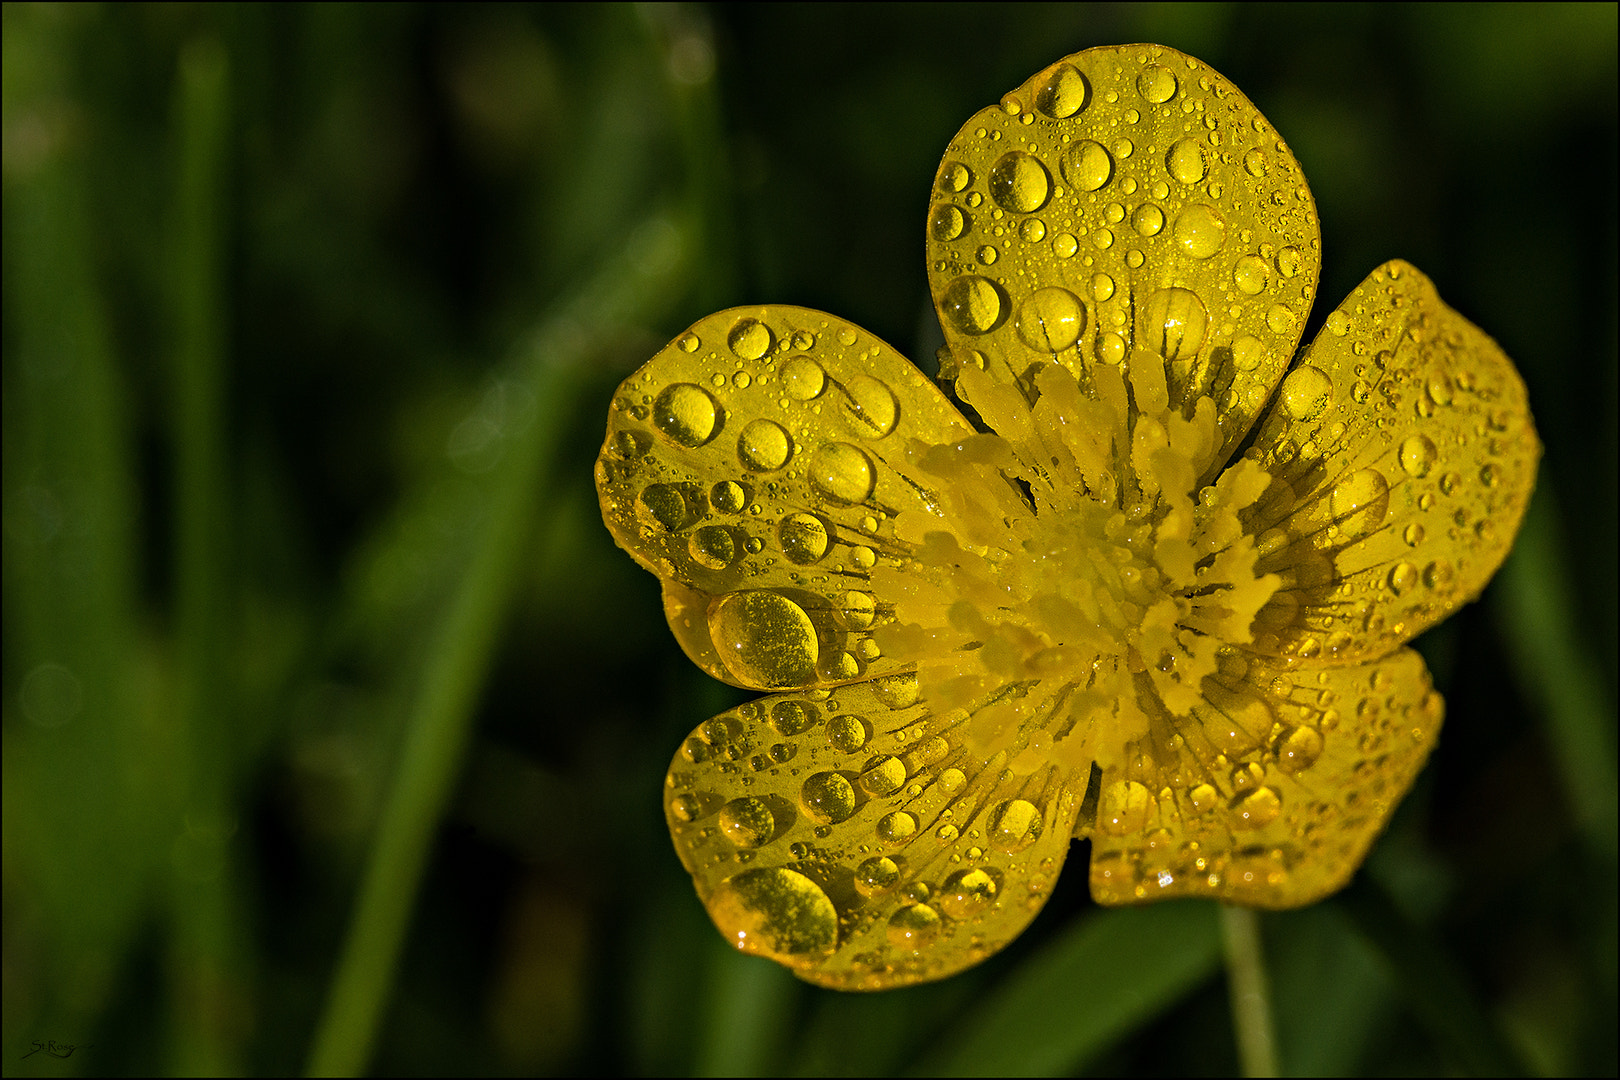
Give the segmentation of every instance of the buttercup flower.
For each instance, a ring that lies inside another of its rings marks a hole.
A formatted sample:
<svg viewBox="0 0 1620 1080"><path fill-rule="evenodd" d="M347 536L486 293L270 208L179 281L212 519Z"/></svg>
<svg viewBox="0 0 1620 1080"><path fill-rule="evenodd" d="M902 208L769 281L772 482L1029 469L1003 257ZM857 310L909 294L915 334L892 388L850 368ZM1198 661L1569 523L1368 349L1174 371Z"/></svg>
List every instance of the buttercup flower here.
<svg viewBox="0 0 1620 1080"><path fill-rule="evenodd" d="M736 309L701 319L626 381L616 396L596 474L604 517L617 542L661 579L667 619L687 654L717 679L773 693L701 724L676 752L663 797L674 844L715 924L732 941L826 987L870 990L941 978L985 958L1017 935L1049 896L1073 836L1092 840L1091 895L1106 905L1194 895L1271 909L1312 903L1346 883L1435 743L1444 707L1409 639L1478 594L1508 551L1532 488L1539 448L1520 379L1494 341L1441 302L1428 278L1399 260L1376 269L1334 312L1302 356L1294 357L1319 278L1319 226L1311 194L1289 148L1239 90L1197 60L1161 46L1088 49L1056 63L972 118L948 146L927 218L928 279L945 334L940 389L872 334L826 313L781 305Z"/></svg>

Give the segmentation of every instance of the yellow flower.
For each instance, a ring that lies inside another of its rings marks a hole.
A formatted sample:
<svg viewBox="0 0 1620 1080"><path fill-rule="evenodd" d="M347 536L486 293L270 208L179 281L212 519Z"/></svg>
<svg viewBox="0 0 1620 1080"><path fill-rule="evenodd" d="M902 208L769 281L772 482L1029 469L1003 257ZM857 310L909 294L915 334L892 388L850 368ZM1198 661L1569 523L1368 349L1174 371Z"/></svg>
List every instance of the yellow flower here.
<svg viewBox="0 0 1620 1080"><path fill-rule="evenodd" d="M675 845L717 927L733 942L826 987L874 990L948 976L1002 948L1043 906L1074 836L1092 840L1091 894L1106 905L1194 895L1272 909L1311 903L1345 884L1434 745L1444 707L1409 639L1479 593L1510 547L1532 487L1539 448L1519 376L1493 340L1443 304L1425 276L1399 260L1378 268L1327 319L1324 331L1294 360L1319 275L1319 226L1311 194L1289 148L1239 90L1199 61L1165 47L1140 45L1086 50L1056 63L972 118L951 142L936 178L927 221L929 283L945 332L940 389L874 335L825 313L782 305L730 310L699 321L621 385L596 473L604 517L616 540L661 579L667 618L688 656L720 680L775 693L702 723L675 754L663 798Z"/></svg>

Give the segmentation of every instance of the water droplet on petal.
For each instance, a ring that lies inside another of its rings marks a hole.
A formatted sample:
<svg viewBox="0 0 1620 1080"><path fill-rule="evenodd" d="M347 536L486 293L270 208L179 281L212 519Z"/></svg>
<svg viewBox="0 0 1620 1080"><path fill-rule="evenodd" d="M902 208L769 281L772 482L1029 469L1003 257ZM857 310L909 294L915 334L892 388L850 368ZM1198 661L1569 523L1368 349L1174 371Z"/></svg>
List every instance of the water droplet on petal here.
<svg viewBox="0 0 1620 1080"><path fill-rule="evenodd" d="M771 717L771 725L776 732L785 737L795 736L814 726L819 721L820 715L815 705L804 701L790 699L777 702L772 708Z"/></svg>
<svg viewBox="0 0 1620 1080"><path fill-rule="evenodd" d="M749 318L745 318L738 321L728 333L728 345L733 353L744 360L757 360L766 355L774 345L774 337L769 328L759 321Z"/></svg>
<svg viewBox="0 0 1620 1080"><path fill-rule="evenodd" d="M1418 585L1420 581L1420 574L1416 567L1410 563L1401 562L1391 570L1388 581L1391 589L1397 596L1407 593Z"/></svg>
<svg viewBox="0 0 1620 1080"><path fill-rule="evenodd" d="M701 344L700 339L694 334L689 332L682 335L678 340L678 346L685 352L690 354L696 352Z"/></svg>
<svg viewBox="0 0 1620 1080"><path fill-rule="evenodd" d="M955 279L946 288L941 300L942 314L956 327L963 332L972 335L984 334L999 324L1003 316L1004 307L1000 290L988 279L975 275L965 275Z"/></svg>
<svg viewBox="0 0 1620 1080"><path fill-rule="evenodd" d="M914 816L904 811L897 811L886 815L880 819L876 827L877 836L885 843L901 844L909 840L917 832L917 822Z"/></svg>
<svg viewBox="0 0 1620 1080"><path fill-rule="evenodd" d="M1140 236L1153 236L1161 231L1165 222L1164 214L1160 208L1150 203L1143 203L1132 215L1132 224Z"/></svg>
<svg viewBox="0 0 1620 1080"><path fill-rule="evenodd" d="M808 513L794 513L783 518L778 527L778 538L783 552L790 561L798 565L808 565L816 562L825 556L829 548L830 540L828 529L820 519Z"/></svg>
<svg viewBox="0 0 1620 1080"><path fill-rule="evenodd" d="M1044 827L1039 808L1029 801L1022 799L1013 799L996 805L987 818L987 842L1006 852L1013 853L1020 851L1034 843L1042 834Z"/></svg>
<svg viewBox="0 0 1620 1080"><path fill-rule="evenodd" d="M747 501L747 494L741 485L734 481L727 480L716 483L712 488L710 494L710 501L715 510L722 513L736 513L745 508Z"/></svg>
<svg viewBox="0 0 1620 1080"><path fill-rule="evenodd" d="M991 908L1000 890L1000 885L995 875L988 868L976 867L956 871L949 875L942 884L937 899L938 907L952 918L963 920L977 917Z"/></svg>
<svg viewBox="0 0 1620 1080"><path fill-rule="evenodd" d="M1438 459L1438 452L1433 442L1423 434L1416 434L1405 440L1400 448L1400 460L1403 470L1413 477L1421 478L1428 474Z"/></svg>
<svg viewBox="0 0 1620 1080"><path fill-rule="evenodd" d="M834 501L847 504L861 503L871 495L875 486L875 473L869 459L861 450L847 443L831 442L819 446L811 457L809 478L812 486L823 495Z"/></svg>
<svg viewBox="0 0 1620 1080"><path fill-rule="evenodd" d="M827 735L829 744L835 749L846 754L859 751L865 744L869 736L865 722L858 716L846 714L834 717L827 723Z"/></svg>
<svg viewBox="0 0 1620 1080"><path fill-rule="evenodd" d="M854 884L857 891L863 896L869 898L884 894L894 888L899 882L899 868L893 860L885 856L874 856L863 861L857 866L854 876Z"/></svg>
<svg viewBox="0 0 1620 1080"><path fill-rule="evenodd" d="M670 532L678 532L691 522L695 516L680 489L673 485L658 483L646 486L637 496L637 517L645 524L650 526L655 524Z"/></svg>
<svg viewBox="0 0 1620 1080"><path fill-rule="evenodd" d="M1246 171L1252 176L1258 178L1264 176L1269 168L1269 163L1265 152L1257 147L1247 152L1244 157L1243 162Z"/></svg>
<svg viewBox="0 0 1620 1080"><path fill-rule="evenodd" d="M763 801L752 797L743 797L732 800L724 805L717 816L721 831L730 842L739 848L756 848L768 842L774 836L775 822L772 813Z"/></svg>
<svg viewBox="0 0 1620 1080"><path fill-rule="evenodd" d="M1322 370L1310 365L1303 365L1288 374L1282 385L1280 403L1285 413L1291 418L1298 421L1308 421L1320 416L1332 400L1333 386L1331 379Z"/></svg>
<svg viewBox="0 0 1620 1080"><path fill-rule="evenodd" d="M1077 297L1067 290L1059 287L1047 287L1034 291L1020 304L1016 318L1016 329L1021 340L1033 350L1055 354L1071 348L1078 339L1084 325L1084 311Z"/></svg>
<svg viewBox="0 0 1620 1080"><path fill-rule="evenodd" d="M940 932L942 921L938 913L927 904L919 903L898 909L890 918L886 934L891 945L898 948L920 949L933 941Z"/></svg>
<svg viewBox="0 0 1620 1080"><path fill-rule="evenodd" d="M859 777L860 784L868 793L876 797L883 797L892 794L903 786L907 778L905 766L899 759L892 756L885 755L868 764Z"/></svg>
<svg viewBox="0 0 1620 1080"><path fill-rule="evenodd" d="M1251 254L1238 258L1234 271L1234 281L1239 290L1248 295L1257 295L1265 289L1268 283L1270 271L1265 262L1257 256Z"/></svg>
<svg viewBox="0 0 1620 1080"><path fill-rule="evenodd" d="M773 958L796 959L832 953L838 942L838 914L829 897L810 878L785 868L747 870L725 880L710 899L709 912L719 930L740 950Z"/></svg>
<svg viewBox="0 0 1620 1080"><path fill-rule="evenodd" d="M1196 184L1204 178L1207 166L1202 148L1195 139L1181 139L1173 144L1166 157L1166 168L1170 175L1182 184L1189 185Z"/></svg>
<svg viewBox="0 0 1620 1080"><path fill-rule="evenodd" d="M1116 781L1105 789L1099 802L1097 816L1098 826L1111 835L1123 836L1139 832L1145 827L1155 803L1153 796L1146 786L1136 781Z"/></svg>
<svg viewBox="0 0 1620 1080"><path fill-rule="evenodd" d="M920 694L920 685L915 673L901 673L876 680L871 685L874 694L882 704L891 709L905 709L916 703Z"/></svg>
<svg viewBox="0 0 1620 1080"><path fill-rule="evenodd" d="M1116 288L1114 280L1108 274L1098 273L1091 278L1091 292L1094 300L1100 303L1106 301L1112 297Z"/></svg>
<svg viewBox="0 0 1620 1080"><path fill-rule="evenodd" d="M1071 185L1082 191L1095 191L1106 185L1113 175L1114 162L1106 148L1093 140L1081 140L1070 147L1060 160L1060 172Z"/></svg>
<svg viewBox="0 0 1620 1080"><path fill-rule="evenodd" d="M767 590L750 590L726 594L711 605L708 618L711 639L725 668L744 685L774 689L802 686L815 680L819 648L814 626L804 610L788 598Z"/></svg>
<svg viewBox="0 0 1620 1080"><path fill-rule="evenodd" d="M941 203L935 206L930 216L929 229L934 239L943 242L951 241L962 235L966 228L966 218L960 209L953 205Z"/></svg>
<svg viewBox="0 0 1620 1080"><path fill-rule="evenodd" d="M1347 537L1366 535L1382 526L1388 508L1389 498L1388 484L1383 474L1373 468L1359 470L1340 480L1331 491L1329 498L1330 511Z"/></svg>
<svg viewBox="0 0 1620 1080"><path fill-rule="evenodd" d="M655 427L672 442L685 448L695 448L704 444L714 435L718 427L719 411L714 399L702 388L690 383L676 383L667 387L658 395L653 404L652 417Z"/></svg>
<svg viewBox="0 0 1620 1080"><path fill-rule="evenodd" d="M1160 289L1149 297L1143 309L1144 333L1142 342L1167 360L1185 360L1195 356L1203 342L1208 322L1208 315L1203 303L1195 293L1183 288Z"/></svg>
<svg viewBox="0 0 1620 1080"><path fill-rule="evenodd" d="M1145 100L1153 104L1161 104L1170 100L1177 92L1177 81L1175 75L1167 68L1161 65L1153 64L1145 67L1138 77L1137 82L1138 91Z"/></svg>
<svg viewBox="0 0 1620 1080"><path fill-rule="evenodd" d="M1277 819L1281 812L1281 798L1274 788L1261 786L1240 799L1234 807L1235 814L1234 829L1256 829L1264 827Z"/></svg>
<svg viewBox="0 0 1620 1080"><path fill-rule="evenodd" d="M1294 728L1277 741L1275 754L1278 766L1284 773L1297 774L1311 767L1321 755L1324 744L1321 734L1313 728L1303 725Z"/></svg>
<svg viewBox="0 0 1620 1080"><path fill-rule="evenodd" d="M703 567L713 570L720 570L732 564L739 554L735 538L730 530L719 526L706 526L695 531L689 540L688 549L693 560Z"/></svg>
<svg viewBox="0 0 1620 1080"><path fill-rule="evenodd" d="M1194 204L1185 208L1178 216L1173 227L1173 235L1182 249L1194 258L1205 259L1215 255L1224 245L1226 226L1224 220L1214 208L1203 204Z"/></svg>
<svg viewBox="0 0 1620 1080"><path fill-rule="evenodd" d="M989 177L989 190L993 199L1005 209L1018 213L1029 213L1039 209L1047 202L1051 192L1051 181L1046 169L1036 157L1023 151L1013 151L1006 154L992 167Z"/></svg>
<svg viewBox="0 0 1620 1080"><path fill-rule="evenodd" d="M963 191L968 187L971 180L971 175L967 167L959 162L948 162L941 168L939 183L940 189L947 192L956 193Z"/></svg>
<svg viewBox="0 0 1620 1080"><path fill-rule="evenodd" d="M738 456L741 463L750 470L756 472L770 472L781 468L787 463L792 451L792 442L786 430L772 420L761 418L750 422L739 435L738 446Z"/></svg>
<svg viewBox="0 0 1620 1080"><path fill-rule="evenodd" d="M823 392L827 381L824 369L812 358L803 355L791 357L783 366L780 377L785 391L789 397L801 401L813 400Z"/></svg>
<svg viewBox="0 0 1620 1080"><path fill-rule="evenodd" d="M1287 278L1295 277L1301 272L1302 266L1301 254L1298 249L1291 246L1287 246L1278 251L1276 258L1277 268L1282 275Z"/></svg>
<svg viewBox="0 0 1620 1080"><path fill-rule="evenodd" d="M856 810L856 793L849 780L840 773L828 771L812 774L803 784L800 794L800 802L807 815L821 824L837 824L849 818Z"/></svg>
<svg viewBox="0 0 1620 1080"><path fill-rule="evenodd" d="M1044 239L1046 232L1046 225L1039 218L1028 218L1019 226L1019 234L1021 239L1029 243L1036 243Z"/></svg>
<svg viewBox="0 0 1620 1080"><path fill-rule="evenodd" d="M1262 342L1251 336L1246 335L1234 341L1232 347L1234 367L1240 371L1251 371L1258 367L1266 355L1266 351Z"/></svg>
<svg viewBox="0 0 1620 1080"><path fill-rule="evenodd" d="M899 404L893 392L882 381L865 374L853 376L844 386L845 398L845 414L852 428L864 437L873 439L882 438L894 430L899 415Z"/></svg>
<svg viewBox="0 0 1620 1080"><path fill-rule="evenodd" d="M1055 119L1064 119L1080 111L1087 103L1089 92L1087 82L1077 69L1068 63L1060 62L1049 69L1035 93L1035 106L1040 112Z"/></svg>

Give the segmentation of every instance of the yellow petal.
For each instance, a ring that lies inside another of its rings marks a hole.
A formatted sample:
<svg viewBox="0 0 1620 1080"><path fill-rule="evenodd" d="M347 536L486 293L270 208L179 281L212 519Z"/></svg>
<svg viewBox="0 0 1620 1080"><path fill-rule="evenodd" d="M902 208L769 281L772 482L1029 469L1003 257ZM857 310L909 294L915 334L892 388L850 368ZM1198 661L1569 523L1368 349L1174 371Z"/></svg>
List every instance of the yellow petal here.
<svg viewBox="0 0 1620 1080"><path fill-rule="evenodd" d="M1158 725L1125 765L1102 773L1095 821L1081 826L1093 839L1091 886L1093 898L1104 904L1137 903L1182 896L1203 896L1255 907L1283 908L1307 905L1341 888L1361 862L1433 747L1445 710L1419 655L1405 648L1378 662L1302 671L1255 660L1241 676L1205 680L1210 699L1196 724Z"/></svg>
<svg viewBox="0 0 1620 1080"><path fill-rule="evenodd" d="M807 981L844 990L877 990L940 978L979 962L1018 935L1045 903L1064 860L1081 798L1067 774L1048 766L1021 773L1008 767L1009 750L976 756L962 737L966 711L937 716L919 699L916 676L901 674L837 688L768 696L707 721L686 740L672 763L665 790L666 814L676 847L712 919L732 945L779 961Z"/></svg>
<svg viewBox="0 0 1620 1080"><path fill-rule="evenodd" d="M1087 394L1098 394L1084 372L1096 365L1152 365L1169 403L1190 417L1199 398L1213 398L1218 422L1216 466L1240 443L1294 353L1313 300L1320 262L1318 216L1300 168L1285 143L1237 88L1198 60L1162 46L1130 45L1086 50L1053 64L971 119L951 142L935 181L928 231L929 281L950 350L943 374L976 367L1034 397L1032 368L1055 359L1075 372ZM1149 384L1134 374L1130 382L1140 397ZM1141 401L1143 411L1156 412L1163 402Z"/></svg>
<svg viewBox="0 0 1620 1080"><path fill-rule="evenodd" d="M1296 368L1288 374L1250 452L1292 497L1264 499L1251 527L1260 535L1274 529L1270 551L1257 568L1283 577L1283 586L1256 623L1256 651L1328 662L1356 661L1384 655L1478 595L1509 551L1533 487L1540 447L1530 416L1523 382L1496 342L1443 303L1426 276L1397 260L1377 269L1335 310Z"/></svg>
<svg viewBox="0 0 1620 1080"><path fill-rule="evenodd" d="M796 306L738 308L705 317L620 385L595 473L603 516L615 540L663 582L666 614L686 653L712 675L737 685L763 689L836 684L896 670L869 633L889 612L868 586L872 570L900 565L903 549L894 534L894 517L907 510L928 512L929 496L895 471L914 439L948 444L972 432L937 388L892 348L849 322Z"/></svg>

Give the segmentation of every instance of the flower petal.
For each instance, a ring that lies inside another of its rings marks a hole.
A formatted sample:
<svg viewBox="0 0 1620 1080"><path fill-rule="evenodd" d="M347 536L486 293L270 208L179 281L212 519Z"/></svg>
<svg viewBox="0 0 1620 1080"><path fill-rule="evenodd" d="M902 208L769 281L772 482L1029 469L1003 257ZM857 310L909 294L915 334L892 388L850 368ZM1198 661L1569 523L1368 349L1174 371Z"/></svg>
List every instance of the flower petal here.
<svg viewBox="0 0 1620 1080"><path fill-rule="evenodd" d="M1053 64L971 119L951 142L936 178L928 229L929 281L949 346L942 375L973 366L1035 398L1030 368L1053 359L1072 369L1090 394L1086 370L1096 364L1162 365L1171 405L1190 417L1199 398L1210 397L1216 406L1221 464L1246 434L1294 353L1313 299L1320 262L1318 219L1308 186L1290 149L1233 84L1194 58L1159 45L1089 49Z"/></svg>
<svg viewBox="0 0 1620 1080"><path fill-rule="evenodd" d="M1384 655L1478 595L1508 553L1532 491L1540 448L1519 374L1495 342L1441 301L1431 282L1411 265L1396 260L1377 269L1340 305L1287 379L1260 429L1252 455L1274 478L1273 491L1262 498L1252 524L1264 554L1257 569L1279 574L1285 583L1256 622L1255 651L1330 662L1358 661Z"/></svg>
<svg viewBox="0 0 1620 1080"><path fill-rule="evenodd" d="M1254 661L1238 678L1205 680L1211 698L1199 724L1156 728L1131 762L1103 772L1094 825L1083 829L1092 836L1091 888L1094 899L1105 904L1139 903L1179 896L1203 896L1266 909L1302 906L1334 892L1349 879L1428 756L1443 720L1444 704L1417 653L1404 649L1373 663L1307 670Z"/></svg>
<svg viewBox="0 0 1620 1080"><path fill-rule="evenodd" d="M903 673L843 687L767 696L705 722L686 740L670 767L665 794L666 815L678 852L717 928L739 949L771 957L812 983L845 990L876 990L941 978L981 961L1020 933L1047 900L1067 851L1081 797L1066 774L1049 766L1021 774L1008 766L1008 750L975 756L962 739L965 710L936 716L919 694L916 676Z"/></svg>
<svg viewBox="0 0 1620 1080"><path fill-rule="evenodd" d="M706 317L671 343L619 387L596 473L603 516L616 541L662 581L668 621L689 656L712 675L736 685L765 689L835 684L896 670L868 632L888 614L868 586L873 568L899 565L903 549L894 537L894 517L902 511L925 509L930 497L892 468L915 438L934 444L964 439L971 431L942 393L895 350L852 324L806 308L774 306L734 309Z"/></svg>

